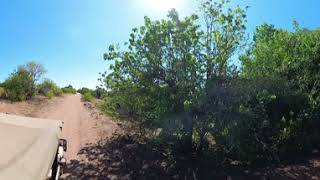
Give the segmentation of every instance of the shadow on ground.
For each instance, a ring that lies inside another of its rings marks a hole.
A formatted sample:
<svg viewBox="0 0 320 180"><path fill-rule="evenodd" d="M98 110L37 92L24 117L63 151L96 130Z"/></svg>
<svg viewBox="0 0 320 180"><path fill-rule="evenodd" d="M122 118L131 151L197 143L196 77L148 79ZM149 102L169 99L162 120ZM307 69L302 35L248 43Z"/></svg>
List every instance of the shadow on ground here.
<svg viewBox="0 0 320 180"><path fill-rule="evenodd" d="M211 164L189 160L169 158L165 151L160 151L146 145L138 143L125 136L121 136L105 141L101 141L96 145L90 145L82 149L78 154L85 159L81 161L73 160L67 165L65 179L85 180L89 179L102 180L118 180L137 179L141 180L175 179L191 180L192 179L213 179L242 180L252 179L256 180L279 179L310 179L315 180L320 179L320 166L319 159L314 158L298 164L275 167L255 168L246 168L237 166L233 166L222 168L216 168Z"/></svg>

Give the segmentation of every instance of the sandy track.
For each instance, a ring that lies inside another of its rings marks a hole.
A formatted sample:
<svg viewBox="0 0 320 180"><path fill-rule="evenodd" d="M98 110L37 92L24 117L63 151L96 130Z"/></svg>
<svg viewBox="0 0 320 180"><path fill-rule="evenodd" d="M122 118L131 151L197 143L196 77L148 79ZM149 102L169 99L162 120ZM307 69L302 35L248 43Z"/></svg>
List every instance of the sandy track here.
<svg viewBox="0 0 320 180"><path fill-rule="evenodd" d="M97 132L90 130L94 127L94 123L91 118L90 113L83 105L81 101L81 97L81 94L71 95L66 96L59 102L45 108L38 117L49 119L63 120L64 124L62 135L68 142L68 147L67 156L68 160L77 158L77 154L81 147L90 142L96 140L97 136Z"/></svg>

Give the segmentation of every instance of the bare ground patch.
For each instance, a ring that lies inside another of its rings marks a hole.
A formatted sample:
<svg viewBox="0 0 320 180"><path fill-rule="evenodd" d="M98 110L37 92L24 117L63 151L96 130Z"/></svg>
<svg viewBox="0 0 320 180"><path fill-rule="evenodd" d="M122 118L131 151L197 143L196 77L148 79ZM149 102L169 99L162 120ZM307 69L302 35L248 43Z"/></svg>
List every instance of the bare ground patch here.
<svg viewBox="0 0 320 180"><path fill-rule="evenodd" d="M32 117L37 117L42 113L45 108L60 101L62 97L58 97L51 100L43 96L37 96L31 100L20 102L11 102L7 100L0 100L0 112L3 113L18 115Z"/></svg>

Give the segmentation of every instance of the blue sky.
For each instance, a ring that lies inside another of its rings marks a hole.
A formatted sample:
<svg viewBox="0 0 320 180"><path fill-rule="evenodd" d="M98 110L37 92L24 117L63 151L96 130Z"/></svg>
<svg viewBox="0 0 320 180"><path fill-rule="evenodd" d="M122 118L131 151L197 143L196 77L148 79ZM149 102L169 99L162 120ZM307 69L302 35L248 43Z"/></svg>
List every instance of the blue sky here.
<svg viewBox="0 0 320 180"><path fill-rule="evenodd" d="M165 17L166 13L165 8L158 8L160 0L46 0L0 0L0 81L2 81L19 65L34 60L43 64L49 72L45 76L54 80L61 86L71 84L78 88L84 86L94 88L98 83L99 73L108 69L108 63L103 60L102 56L110 43L122 43L126 41L132 28L142 24L144 14L156 19ZM320 27L319 9L320 5L320 0L233 0L234 3L240 3L240 5L249 5L247 26L249 34L253 32L255 28L263 22L271 23L281 28L292 29L292 21L296 18L302 27L311 28ZM187 15L191 13L195 10L197 5L196 0L180 0L181 5L177 8L182 15Z"/></svg>

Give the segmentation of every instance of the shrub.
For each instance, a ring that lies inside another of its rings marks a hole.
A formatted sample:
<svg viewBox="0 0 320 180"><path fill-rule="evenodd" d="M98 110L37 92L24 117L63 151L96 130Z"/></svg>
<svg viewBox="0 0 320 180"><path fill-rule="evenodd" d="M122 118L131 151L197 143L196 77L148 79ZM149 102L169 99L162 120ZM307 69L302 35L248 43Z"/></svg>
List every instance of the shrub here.
<svg viewBox="0 0 320 180"><path fill-rule="evenodd" d="M85 101L92 102L94 97L92 96L93 95L89 92L86 93L82 95L82 100Z"/></svg>
<svg viewBox="0 0 320 180"><path fill-rule="evenodd" d="M81 93L83 95L87 93L91 93L92 96L98 99L103 99L106 93L107 92L103 89L99 87L98 87L94 90L89 89L89 88L84 87L80 89L77 92Z"/></svg>
<svg viewBox="0 0 320 180"><path fill-rule="evenodd" d="M44 95L50 99L52 99L55 95L53 91L54 90L50 90Z"/></svg>
<svg viewBox="0 0 320 180"><path fill-rule="evenodd" d="M2 87L0 87L0 98L3 98L5 95L5 89Z"/></svg>
<svg viewBox="0 0 320 180"><path fill-rule="evenodd" d="M301 152L302 149L307 150L312 146L312 142L309 140L311 136L310 129L311 118L304 115L308 112L307 98L302 94L291 89L284 81L272 79L252 79L250 80L234 78L230 80L223 80L223 85L217 85L210 87L207 95L193 108L192 113L197 119L195 126L195 132L198 132L199 138L193 140L199 151L206 151L210 149L223 154L227 157L249 161L262 160L278 161L285 158L287 154ZM210 141L207 135L214 136L214 144L209 145Z"/></svg>
<svg viewBox="0 0 320 180"><path fill-rule="evenodd" d="M64 93L63 92L61 88L57 88L57 90L56 88L54 92L56 96L60 96Z"/></svg>
<svg viewBox="0 0 320 180"><path fill-rule="evenodd" d="M82 94L82 95L89 92L90 93L94 92L90 89L85 87L82 88L77 91L78 92Z"/></svg>
<svg viewBox="0 0 320 180"><path fill-rule="evenodd" d="M34 62L29 62L29 63L19 66L16 71L13 72L2 85L3 86L5 90L5 97L12 101L22 101L30 99L35 96L37 92L36 89L36 84L43 74L46 72L43 66Z"/></svg>
<svg viewBox="0 0 320 180"><path fill-rule="evenodd" d="M68 94L76 94L77 93L76 89L72 88L74 87L70 85L69 86L62 88L62 92Z"/></svg>
<svg viewBox="0 0 320 180"><path fill-rule="evenodd" d="M29 74L31 81L32 82L29 90L33 97L37 92L36 85L41 78L43 74L47 73L46 72L45 68L40 64L32 61L18 67L18 71L22 70L23 71L27 71Z"/></svg>
<svg viewBox="0 0 320 180"><path fill-rule="evenodd" d="M47 96L48 92L52 91L50 92L55 96L60 96L62 94L62 90L51 80L50 79L46 79L39 85L38 86L38 90L39 94L46 96Z"/></svg>
<svg viewBox="0 0 320 180"><path fill-rule="evenodd" d="M9 78L4 82L5 94L8 99L12 101L23 101L29 99L35 95L33 91L34 84L29 72L22 69L19 69L19 70L11 74Z"/></svg>
<svg viewBox="0 0 320 180"><path fill-rule="evenodd" d="M93 91L93 96L98 99L103 99L105 97L106 93L107 92L103 89L98 87Z"/></svg>

